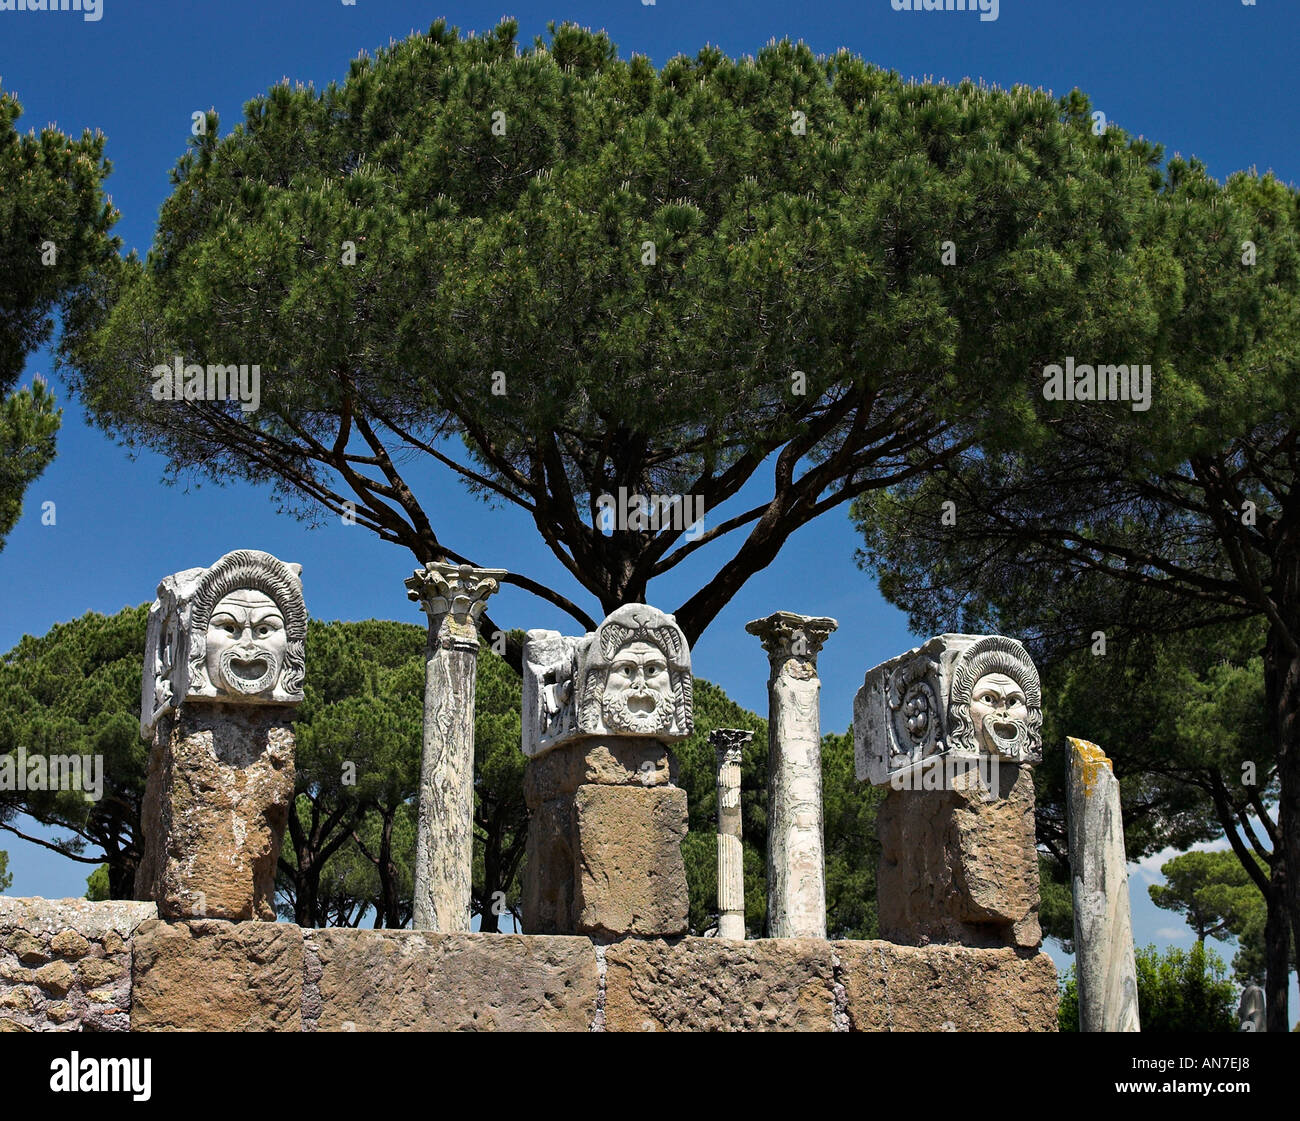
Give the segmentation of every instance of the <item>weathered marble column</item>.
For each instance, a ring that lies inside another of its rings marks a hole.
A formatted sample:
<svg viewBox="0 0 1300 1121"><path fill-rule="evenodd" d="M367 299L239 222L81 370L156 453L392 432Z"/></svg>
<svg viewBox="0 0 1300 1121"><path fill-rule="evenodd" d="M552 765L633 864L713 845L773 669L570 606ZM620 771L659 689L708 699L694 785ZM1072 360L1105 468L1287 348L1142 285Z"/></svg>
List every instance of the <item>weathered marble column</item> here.
<svg viewBox="0 0 1300 1121"><path fill-rule="evenodd" d="M418 601L429 618L414 880L413 928L447 932L470 930L472 878L474 732L479 618L505 571L432 561L405 581L409 598Z"/></svg>
<svg viewBox="0 0 1300 1121"><path fill-rule="evenodd" d="M676 764L669 747L692 734L692 679L688 644L672 616L644 604L628 604L612 612L593 633L573 638L540 629L528 632L524 653L522 748L526 757L525 794L530 813L523 891L524 930L531 934L583 934L596 938L679 936L688 930L689 897L681 846L687 830L687 793L675 784Z"/></svg>
<svg viewBox="0 0 1300 1121"><path fill-rule="evenodd" d="M156 902L161 916L170 919L274 920L275 873L294 789L294 714L303 697L306 617L298 565L286 565L264 551L240 550L225 555L209 568L194 568L164 578L148 617L141 701L141 736L152 741L142 813L143 850L135 881L136 897Z"/></svg>
<svg viewBox="0 0 1300 1121"><path fill-rule="evenodd" d="M783 611L747 624L746 631L759 637L770 659L769 698L769 794L767 864L767 928L769 937L826 937L826 920L819 705L820 682L817 673L817 655L826 639L839 626L833 618L803 616Z"/></svg>
<svg viewBox="0 0 1300 1121"><path fill-rule="evenodd" d="M879 937L902 945L954 942L972 946L1035 949L1041 944L1032 765L1041 759L1041 691L1037 672L1023 645L1007 637L945 634L869 670L854 703L856 777L889 789L876 818L881 851L877 877Z"/></svg>
<svg viewBox="0 0 1300 1121"><path fill-rule="evenodd" d="M1089 1032L1140 1032L1135 962L1125 848L1118 785L1110 761L1096 744L1070 736L1067 781L1068 831L1072 882L1080 1031Z"/></svg>
<svg viewBox="0 0 1300 1121"><path fill-rule="evenodd" d="M715 748L717 765L718 847L717 883L719 919L718 924L718 937L739 940L745 940L745 919L741 797L741 769L743 748L753 740L753 732L735 729L716 729L709 733L709 742Z"/></svg>

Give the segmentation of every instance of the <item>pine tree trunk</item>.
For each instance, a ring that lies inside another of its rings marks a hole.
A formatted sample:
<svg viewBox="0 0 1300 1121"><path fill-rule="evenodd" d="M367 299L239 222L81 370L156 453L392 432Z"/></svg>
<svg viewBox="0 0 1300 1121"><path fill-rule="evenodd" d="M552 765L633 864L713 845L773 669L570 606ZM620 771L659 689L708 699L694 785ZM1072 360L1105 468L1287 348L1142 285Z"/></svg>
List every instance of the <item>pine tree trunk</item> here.
<svg viewBox="0 0 1300 1121"><path fill-rule="evenodd" d="M1271 733L1276 747L1280 788L1277 857L1283 864L1284 897L1286 913L1296 945L1300 947L1300 876L1289 874L1291 869L1300 869L1300 745L1297 741L1297 717L1300 712L1300 651L1295 648L1295 636L1300 634L1300 595L1295 595L1300 574L1300 557L1287 567L1292 570L1281 582L1278 597L1281 601L1283 625L1275 622L1270 625L1265 647L1266 691Z"/></svg>
<svg viewBox="0 0 1300 1121"><path fill-rule="evenodd" d="M392 834L397 807L393 806L384 811L378 869L381 883L381 890L387 925L391 927L399 926L401 921L398 897L396 868L392 858Z"/></svg>
<svg viewBox="0 0 1300 1121"><path fill-rule="evenodd" d="M498 891L504 891L504 886L500 881L501 866L499 848L499 828L495 830L489 829L485 843L484 858L483 908L481 914L480 932L500 933L499 917L494 907L494 894Z"/></svg>
<svg viewBox="0 0 1300 1121"><path fill-rule="evenodd" d="M1290 926L1286 902L1286 862L1280 846L1275 854L1270 879L1269 890L1266 894L1267 912L1265 931L1265 946L1266 968L1265 991L1267 1026L1268 1032L1286 1032L1290 1030L1289 1017Z"/></svg>

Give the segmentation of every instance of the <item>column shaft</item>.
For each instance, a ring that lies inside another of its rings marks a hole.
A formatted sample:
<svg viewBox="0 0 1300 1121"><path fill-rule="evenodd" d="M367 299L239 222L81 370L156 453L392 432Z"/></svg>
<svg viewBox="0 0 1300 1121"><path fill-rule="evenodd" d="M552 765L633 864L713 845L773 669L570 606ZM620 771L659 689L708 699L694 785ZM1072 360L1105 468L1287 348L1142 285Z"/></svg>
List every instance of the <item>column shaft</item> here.
<svg viewBox="0 0 1300 1121"><path fill-rule="evenodd" d="M837 625L834 620L780 612L747 625L747 630L761 638L770 658L769 701L769 786L767 863L768 907L767 929L770 937L826 937L826 924L819 704L820 683L816 670L817 651Z"/></svg>
<svg viewBox="0 0 1300 1121"><path fill-rule="evenodd" d="M419 601L429 620L414 881L413 928L445 932L470 930L472 881L474 729L479 617L504 572L432 562L406 582L409 597Z"/></svg>
<svg viewBox="0 0 1300 1121"><path fill-rule="evenodd" d="M753 732L718 728L709 734L717 753L718 849L717 881L718 887L718 937L740 940L745 938L745 915L741 802L740 798L742 753L744 745L752 740Z"/></svg>
<svg viewBox="0 0 1300 1121"><path fill-rule="evenodd" d="M1118 783L1106 756L1096 745L1071 737L1067 780L1069 849L1073 892L1080 1031L1088 1032L1140 1032L1132 926Z"/></svg>

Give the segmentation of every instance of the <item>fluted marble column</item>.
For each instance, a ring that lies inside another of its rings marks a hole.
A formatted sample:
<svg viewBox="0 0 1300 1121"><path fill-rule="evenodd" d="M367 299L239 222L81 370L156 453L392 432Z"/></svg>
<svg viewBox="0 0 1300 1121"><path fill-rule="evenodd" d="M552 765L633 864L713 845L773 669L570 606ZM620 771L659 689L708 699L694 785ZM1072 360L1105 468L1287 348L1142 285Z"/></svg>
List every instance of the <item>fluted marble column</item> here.
<svg viewBox="0 0 1300 1121"><path fill-rule="evenodd" d="M718 861L717 872L719 917L718 937L743 941L745 937L745 915L741 802L740 798L742 754L744 747L753 740L753 732L734 729L715 729L709 733L709 742L716 750L718 819Z"/></svg>
<svg viewBox="0 0 1300 1121"><path fill-rule="evenodd" d="M489 596L496 591L506 570L432 562L405 581L409 597L419 602L429 619L414 886L413 928L445 932L470 930L473 823L473 781L475 702L479 620Z"/></svg>
<svg viewBox="0 0 1300 1121"><path fill-rule="evenodd" d="M838 627L837 620L782 611L747 624L746 631L759 637L770 659L769 700L769 791L767 863L768 937L826 937L826 921L819 706L820 681L817 675L817 655L826 638Z"/></svg>

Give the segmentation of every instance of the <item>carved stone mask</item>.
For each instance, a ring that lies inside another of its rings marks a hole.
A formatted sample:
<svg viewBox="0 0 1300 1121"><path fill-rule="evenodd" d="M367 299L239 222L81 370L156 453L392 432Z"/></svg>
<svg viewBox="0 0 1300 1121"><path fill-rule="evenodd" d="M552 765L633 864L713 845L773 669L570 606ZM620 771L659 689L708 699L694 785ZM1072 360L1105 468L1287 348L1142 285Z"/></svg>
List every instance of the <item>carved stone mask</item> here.
<svg viewBox="0 0 1300 1121"><path fill-rule="evenodd" d="M279 681L287 647L287 638L284 619L274 601L262 592L244 589L227 594L213 610L206 633L206 669L209 680L217 691L252 696L271 692Z"/></svg>
<svg viewBox="0 0 1300 1121"><path fill-rule="evenodd" d="M981 750L996 755L1015 758L1028 747L1029 739L1029 711L1025 691L1010 677L1001 673L991 673L979 678L972 691L969 712Z"/></svg>
<svg viewBox="0 0 1300 1121"><path fill-rule="evenodd" d="M640 733L656 733L666 731L673 722L675 700L667 662L662 652L650 642L636 641L625 646L616 653L608 670L602 702L604 724L612 730Z"/></svg>

